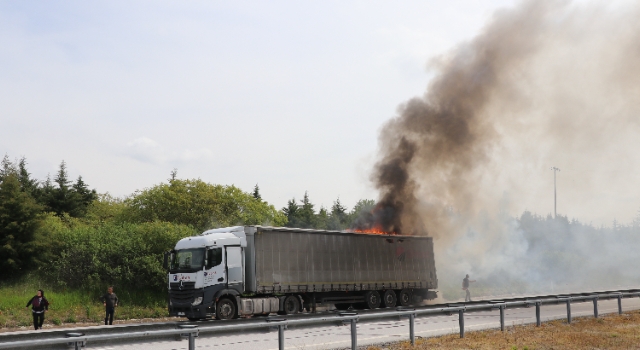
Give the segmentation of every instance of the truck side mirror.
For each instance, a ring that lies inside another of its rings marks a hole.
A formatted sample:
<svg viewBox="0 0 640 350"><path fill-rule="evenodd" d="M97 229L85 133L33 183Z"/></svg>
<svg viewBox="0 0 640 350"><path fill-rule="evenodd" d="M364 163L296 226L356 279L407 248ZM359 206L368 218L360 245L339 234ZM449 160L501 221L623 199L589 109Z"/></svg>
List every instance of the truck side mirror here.
<svg viewBox="0 0 640 350"><path fill-rule="evenodd" d="M169 268L169 257L171 253L172 252L168 251L164 253L163 268L166 270L170 269Z"/></svg>

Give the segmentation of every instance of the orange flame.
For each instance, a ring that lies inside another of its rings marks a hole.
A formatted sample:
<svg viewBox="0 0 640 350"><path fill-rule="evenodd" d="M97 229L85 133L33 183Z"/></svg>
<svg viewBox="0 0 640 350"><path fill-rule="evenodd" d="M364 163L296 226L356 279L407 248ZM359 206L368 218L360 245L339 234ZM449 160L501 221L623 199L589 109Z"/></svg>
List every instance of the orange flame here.
<svg viewBox="0 0 640 350"><path fill-rule="evenodd" d="M350 232L361 233L375 234L390 235L394 235L397 233L393 232L386 232L382 230L382 229L378 227L373 227L375 228L365 229L351 229Z"/></svg>

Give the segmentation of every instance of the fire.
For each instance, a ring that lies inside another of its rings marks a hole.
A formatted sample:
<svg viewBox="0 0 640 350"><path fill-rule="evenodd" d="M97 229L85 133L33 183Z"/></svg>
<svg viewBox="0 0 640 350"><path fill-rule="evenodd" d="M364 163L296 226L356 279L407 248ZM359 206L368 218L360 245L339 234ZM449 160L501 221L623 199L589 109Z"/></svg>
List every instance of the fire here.
<svg viewBox="0 0 640 350"><path fill-rule="evenodd" d="M349 230L349 231L357 233L378 234L389 235L394 235L397 233L393 232L386 232L382 230L382 229L378 227L373 227L375 228L363 229L353 229Z"/></svg>

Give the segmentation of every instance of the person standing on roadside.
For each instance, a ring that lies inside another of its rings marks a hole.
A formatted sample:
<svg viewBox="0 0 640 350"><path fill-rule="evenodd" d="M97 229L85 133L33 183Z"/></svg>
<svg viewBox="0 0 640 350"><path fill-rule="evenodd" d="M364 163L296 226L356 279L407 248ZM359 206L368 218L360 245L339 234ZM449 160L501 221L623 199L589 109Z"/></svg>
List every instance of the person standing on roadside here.
<svg viewBox="0 0 640 350"><path fill-rule="evenodd" d="M465 300L465 302L470 302L471 300L471 295L469 289L469 287L470 283L477 282L474 280L469 280L469 276L467 273L466 276L463 280L462 287L462 289L466 291Z"/></svg>
<svg viewBox="0 0 640 350"><path fill-rule="evenodd" d="M106 309L105 325L112 325L114 316L115 309L118 304L118 298L113 291L113 287L109 286L106 294L101 297L101 299Z"/></svg>
<svg viewBox="0 0 640 350"><path fill-rule="evenodd" d="M30 305L32 306L33 322L35 330L41 329L44 321L44 315L48 310L49 303L44 296L44 292L40 289L34 297L29 300L26 306L27 310Z"/></svg>

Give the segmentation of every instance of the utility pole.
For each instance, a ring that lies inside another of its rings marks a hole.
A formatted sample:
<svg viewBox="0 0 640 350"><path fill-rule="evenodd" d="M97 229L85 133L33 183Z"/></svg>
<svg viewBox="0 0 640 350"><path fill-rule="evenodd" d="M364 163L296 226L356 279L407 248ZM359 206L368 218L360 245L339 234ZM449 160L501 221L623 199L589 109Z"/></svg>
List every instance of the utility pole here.
<svg viewBox="0 0 640 350"><path fill-rule="evenodd" d="M550 169L554 171L554 218L558 217L557 216L557 203L556 184L556 172L559 172L560 170L559 168L555 167L551 167Z"/></svg>

